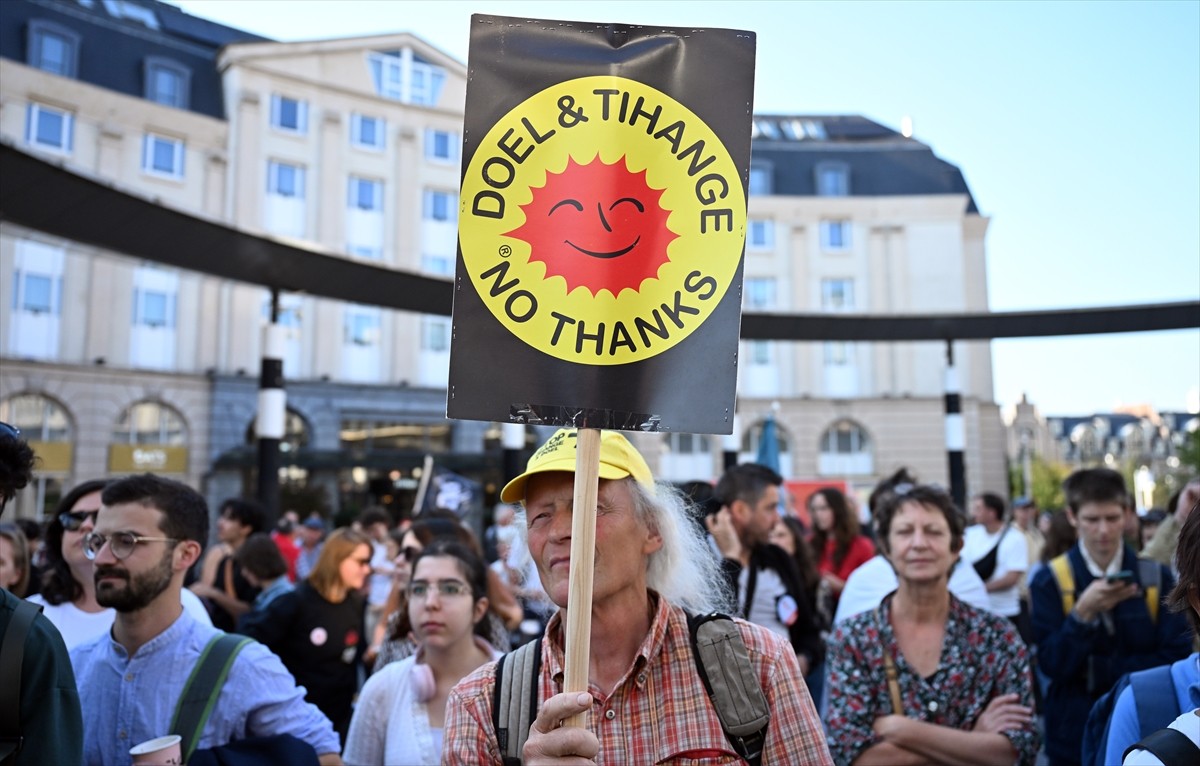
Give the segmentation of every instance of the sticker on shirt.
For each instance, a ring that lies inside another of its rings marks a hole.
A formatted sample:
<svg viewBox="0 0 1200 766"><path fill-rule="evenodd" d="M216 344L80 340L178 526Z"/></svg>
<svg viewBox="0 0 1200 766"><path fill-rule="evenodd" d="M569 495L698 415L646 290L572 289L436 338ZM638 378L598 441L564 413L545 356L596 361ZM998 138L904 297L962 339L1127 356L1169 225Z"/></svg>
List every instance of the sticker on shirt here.
<svg viewBox="0 0 1200 766"><path fill-rule="evenodd" d="M796 601L789 595L785 594L776 599L776 609L778 620L785 626L790 627L798 620L798 606Z"/></svg>
<svg viewBox="0 0 1200 766"><path fill-rule="evenodd" d="M322 646L328 641L328 633L323 627L316 627L310 632L309 641L315 646Z"/></svg>
<svg viewBox="0 0 1200 766"><path fill-rule="evenodd" d="M344 643L345 647L341 655L342 662L346 664L350 664L354 662L359 641L359 636L356 630L349 630L345 635Z"/></svg>

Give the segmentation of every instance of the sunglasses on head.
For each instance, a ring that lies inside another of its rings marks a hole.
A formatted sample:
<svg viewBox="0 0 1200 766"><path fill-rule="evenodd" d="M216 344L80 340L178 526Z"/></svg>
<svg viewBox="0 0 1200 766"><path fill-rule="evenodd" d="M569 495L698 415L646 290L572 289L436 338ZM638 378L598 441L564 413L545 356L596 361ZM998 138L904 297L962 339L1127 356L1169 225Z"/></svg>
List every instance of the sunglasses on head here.
<svg viewBox="0 0 1200 766"><path fill-rule="evenodd" d="M414 546L406 546L402 552L405 559L409 564L413 564L422 551L422 549Z"/></svg>
<svg viewBox="0 0 1200 766"><path fill-rule="evenodd" d="M82 527L86 520L90 518L94 526L98 514L98 510L85 510L81 511L76 511L66 512L59 514L58 519L60 523L66 531L77 531Z"/></svg>
<svg viewBox="0 0 1200 766"><path fill-rule="evenodd" d="M20 437L21 432L20 429L10 424L4 422L0 422L0 436L3 436L16 439Z"/></svg>

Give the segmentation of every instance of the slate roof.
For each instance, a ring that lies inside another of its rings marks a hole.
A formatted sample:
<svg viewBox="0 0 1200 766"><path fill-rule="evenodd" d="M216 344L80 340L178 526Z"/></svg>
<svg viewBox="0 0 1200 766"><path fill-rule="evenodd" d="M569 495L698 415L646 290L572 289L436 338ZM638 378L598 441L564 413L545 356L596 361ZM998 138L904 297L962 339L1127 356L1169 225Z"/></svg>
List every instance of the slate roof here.
<svg viewBox="0 0 1200 766"><path fill-rule="evenodd" d="M865 117L856 115L755 115L752 162L769 164L772 168L774 194L788 196L816 196L816 166L830 162L844 164L850 172L849 193L850 197L956 194L968 195L967 212L977 214L979 210L960 168L937 157L929 146Z"/></svg>
<svg viewBox="0 0 1200 766"><path fill-rule="evenodd" d="M224 119L221 80L216 68L216 57L222 45L237 41L266 41L266 38L186 14L177 7L152 0L120 0L116 2L68 0L3 0L0 16L0 57L27 63L28 23L35 19L47 20L75 32L81 39L76 77L81 81L136 97L144 97L145 60L149 55L167 58L189 69L191 74L189 110ZM158 29L119 13L122 2L148 9L153 12Z"/></svg>

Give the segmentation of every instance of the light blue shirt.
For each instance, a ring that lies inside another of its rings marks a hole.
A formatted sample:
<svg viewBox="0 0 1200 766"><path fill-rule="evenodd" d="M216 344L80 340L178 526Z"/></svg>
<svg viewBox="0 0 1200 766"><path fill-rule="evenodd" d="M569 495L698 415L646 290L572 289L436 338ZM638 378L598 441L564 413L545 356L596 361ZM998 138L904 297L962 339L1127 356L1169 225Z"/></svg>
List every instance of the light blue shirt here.
<svg viewBox="0 0 1200 766"><path fill-rule="evenodd" d="M185 611L170 627L138 649L133 657L107 634L70 652L84 715L84 763L90 766L129 766L131 746L168 734L180 693L208 641L221 631L199 623ZM238 654L196 747L209 748L247 737L290 734L312 745L318 754L341 752L339 739L328 719L314 706L304 701L304 687L298 687L278 657L258 642L250 642Z"/></svg>
<svg viewBox="0 0 1200 766"><path fill-rule="evenodd" d="M1124 752L1129 746L1142 739L1132 686L1127 686L1120 694L1115 704L1109 726L1105 763L1118 764L1122 762ZM1171 664L1171 675L1179 712L1187 712L1200 707L1200 653L1193 653L1188 657ZM1175 718L1173 714L1168 720L1162 721L1158 728L1167 728Z"/></svg>

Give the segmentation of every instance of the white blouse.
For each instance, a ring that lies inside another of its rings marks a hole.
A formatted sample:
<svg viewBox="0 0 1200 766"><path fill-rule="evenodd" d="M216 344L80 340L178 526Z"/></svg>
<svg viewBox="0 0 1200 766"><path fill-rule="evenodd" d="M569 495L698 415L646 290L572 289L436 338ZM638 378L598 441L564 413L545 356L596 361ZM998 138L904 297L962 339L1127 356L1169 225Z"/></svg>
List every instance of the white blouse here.
<svg viewBox="0 0 1200 766"><path fill-rule="evenodd" d="M413 655L401 661L389 664L369 678L359 694L347 737L343 759L347 766L383 766L387 764L438 764L441 760L441 731L435 731L431 726L426 703L418 701L410 677L418 655ZM502 656L485 642L477 639L477 644L484 646L492 660Z"/></svg>

